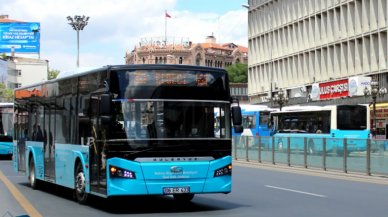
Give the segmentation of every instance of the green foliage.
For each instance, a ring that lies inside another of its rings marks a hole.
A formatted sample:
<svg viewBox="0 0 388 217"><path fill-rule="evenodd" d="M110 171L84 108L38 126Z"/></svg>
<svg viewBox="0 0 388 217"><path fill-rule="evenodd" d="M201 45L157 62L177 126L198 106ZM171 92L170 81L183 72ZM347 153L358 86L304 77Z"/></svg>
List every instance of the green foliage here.
<svg viewBox="0 0 388 217"><path fill-rule="evenodd" d="M247 72L248 74L248 65L246 64L240 63L236 63L226 68L226 70L227 70L230 82L235 83L247 83L248 79Z"/></svg>
<svg viewBox="0 0 388 217"><path fill-rule="evenodd" d="M51 80L56 78L60 72L59 70L51 69L50 71L49 69L48 76L48 80Z"/></svg>
<svg viewBox="0 0 388 217"><path fill-rule="evenodd" d="M13 89L7 88L6 89L6 85L4 83L0 83L0 97L2 100L3 101L8 102L12 102L13 100L14 93Z"/></svg>
<svg viewBox="0 0 388 217"><path fill-rule="evenodd" d="M8 88L4 90L3 94L3 98L4 98L6 102L12 102L14 97L14 93L13 89Z"/></svg>

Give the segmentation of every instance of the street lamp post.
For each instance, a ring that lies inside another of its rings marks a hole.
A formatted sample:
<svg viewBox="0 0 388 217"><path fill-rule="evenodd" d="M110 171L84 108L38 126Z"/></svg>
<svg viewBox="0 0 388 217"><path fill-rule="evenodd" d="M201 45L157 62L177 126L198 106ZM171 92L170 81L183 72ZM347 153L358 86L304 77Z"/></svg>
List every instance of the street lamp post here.
<svg viewBox="0 0 388 217"><path fill-rule="evenodd" d="M288 98L285 92L284 92L281 88L277 94L276 93L273 99L274 102L279 104L280 108L280 112L282 109L283 105L287 103L288 102Z"/></svg>
<svg viewBox="0 0 388 217"><path fill-rule="evenodd" d="M366 86L364 90L364 95L367 96L371 95L372 100L371 104L373 105L373 125L372 134L374 138L375 136L377 127L376 122L376 104L377 96L383 97L387 92L387 90L385 87L381 87L380 89L378 81L377 82L373 77L370 83L370 88L369 90Z"/></svg>
<svg viewBox="0 0 388 217"><path fill-rule="evenodd" d="M84 28L88 23L89 17L82 16L76 15L75 14L74 18L70 16L67 17L68 22L69 20L69 26L70 24L77 33L77 69L79 66L79 31L82 31Z"/></svg>

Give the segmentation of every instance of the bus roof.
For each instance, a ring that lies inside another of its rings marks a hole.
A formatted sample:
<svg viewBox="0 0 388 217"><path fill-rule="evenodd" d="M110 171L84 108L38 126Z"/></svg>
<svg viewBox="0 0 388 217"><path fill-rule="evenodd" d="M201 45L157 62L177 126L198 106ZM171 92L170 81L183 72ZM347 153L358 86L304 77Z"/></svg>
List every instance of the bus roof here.
<svg viewBox="0 0 388 217"><path fill-rule="evenodd" d="M276 111L279 109L273 108L271 108L265 105L257 105L245 104L241 104L240 106L242 110L242 111L246 112L259 111Z"/></svg>
<svg viewBox="0 0 388 217"><path fill-rule="evenodd" d="M170 64L138 64L134 65L109 65L101 67L85 67L72 71L64 72L63 75L59 76L55 79L39 82L19 88L14 89L16 90L23 89L33 87L40 85L57 81L74 77L78 77L84 75L100 71L106 70L110 71L111 70L164 70L195 70L211 72L226 73L225 69L218 68L214 68L202 66L184 65L178 64L174 65Z"/></svg>
<svg viewBox="0 0 388 217"><path fill-rule="evenodd" d="M1 104L0 102L0 107L12 107L13 105L13 103L9 102L2 102Z"/></svg>
<svg viewBox="0 0 388 217"><path fill-rule="evenodd" d="M332 110L337 107L343 105L334 105L316 106L308 106L298 105L295 105L291 106L287 106L282 108L282 111L276 111L271 113L286 113L295 112L312 111L327 111ZM364 104L358 104L358 106L363 106L368 107L368 105ZM354 106L356 105L351 105Z"/></svg>
<svg viewBox="0 0 388 217"><path fill-rule="evenodd" d="M317 106L307 106L296 105L292 106L287 106L282 108L282 111L276 111L272 113L285 113L294 112L311 111L316 111L331 110L336 107L335 105Z"/></svg>

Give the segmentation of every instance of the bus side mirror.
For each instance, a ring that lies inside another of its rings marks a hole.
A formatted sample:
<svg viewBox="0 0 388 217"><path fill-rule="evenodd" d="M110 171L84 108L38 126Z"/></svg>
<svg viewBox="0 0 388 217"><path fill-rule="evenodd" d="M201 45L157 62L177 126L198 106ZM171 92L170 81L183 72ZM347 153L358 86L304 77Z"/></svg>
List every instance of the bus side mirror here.
<svg viewBox="0 0 388 217"><path fill-rule="evenodd" d="M110 116L111 114L111 96L108 94L102 94L100 97L100 99L99 112L101 116Z"/></svg>
<svg viewBox="0 0 388 217"><path fill-rule="evenodd" d="M242 117L241 108L238 103L238 99L236 104L234 101L231 108L232 112L232 120L234 127L235 132L238 133L242 133L243 131L242 121Z"/></svg>
<svg viewBox="0 0 388 217"><path fill-rule="evenodd" d="M242 133L244 128L243 127L242 125L234 125L234 129L235 133Z"/></svg>
<svg viewBox="0 0 388 217"><path fill-rule="evenodd" d="M232 117L233 125L241 125L242 123L242 117L241 110L240 106L233 106L232 109Z"/></svg>

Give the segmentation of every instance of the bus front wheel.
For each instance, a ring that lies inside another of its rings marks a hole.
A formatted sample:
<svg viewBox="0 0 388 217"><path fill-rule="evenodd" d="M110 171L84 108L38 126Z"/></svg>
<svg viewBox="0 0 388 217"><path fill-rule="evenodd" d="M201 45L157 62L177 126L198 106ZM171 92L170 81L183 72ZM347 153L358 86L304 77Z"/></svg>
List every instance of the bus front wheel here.
<svg viewBox="0 0 388 217"><path fill-rule="evenodd" d="M86 204L88 196L88 195L85 189L85 174L83 170L83 167L81 163L78 163L75 174L75 196L77 200L80 204Z"/></svg>
<svg viewBox="0 0 388 217"><path fill-rule="evenodd" d="M174 194L173 196L175 201L176 200L178 202L184 202L182 203L189 202L194 198L194 194Z"/></svg>

